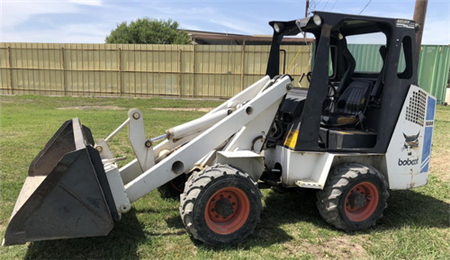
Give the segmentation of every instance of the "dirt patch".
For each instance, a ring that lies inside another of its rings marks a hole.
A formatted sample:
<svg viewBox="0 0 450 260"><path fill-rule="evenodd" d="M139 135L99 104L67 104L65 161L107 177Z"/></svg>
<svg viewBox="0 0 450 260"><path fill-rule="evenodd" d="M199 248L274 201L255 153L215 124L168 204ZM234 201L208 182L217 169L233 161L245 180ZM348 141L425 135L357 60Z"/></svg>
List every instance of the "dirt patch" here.
<svg viewBox="0 0 450 260"><path fill-rule="evenodd" d="M20 102L22 104L27 103L31 103L36 102L36 100L25 98L27 99L22 99L21 97L20 101L17 101L19 100L15 98L18 96L6 95L8 96L3 95L5 96L0 96L0 105L5 104L18 104L16 103Z"/></svg>
<svg viewBox="0 0 450 260"><path fill-rule="evenodd" d="M214 109L215 108L153 108L153 110L164 111L187 111L204 112L208 112Z"/></svg>
<svg viewBox="0 0 450 260"><path fill-rule="evenodd" d="M57 109L68 110L92 110L90 109L99 110L127 110L127 108L115 106L73 106L71 107L65 107L59 108Z"/></svg>
<svg viewBox="0 0 450 260"><path fill-rule="evenodd" d="M344 237L338 237L325 242L322 244L324 248L322 254L326 254L318 257L326 258L330 257L337 259L356 259L354 258L363 259L367 259L367 252L360 244L353 242L348 238Z"/></svg>
<svg viewBox="0 0 450 260"><path fill-rule="evenodd" d="M450 149L448 148L450 145L450 133L448 130L450 126L449 115L450 110L443 107L437 107L436 112L436 118L433 136L432 151L431 155L430 168L430 173L438 177L438 179L447 183L450 181L450 176L449 172L450 166Z"/></svg>
<svg viewBox="0 0 450 260"><path fill-rule="evenodd" d="M440 150L432 152L432 155L430 163L430 171L432 174L436 174L439 179L447 183L450 182L450 176L449 172L450 166L450 151L441 149Z"/></svg>
<svg viewBox="0 0 450 260"><path fill-rule="evenodd" d="M367 251L362 247L360 243L352 241L350 237L335 237L328 240L319 242L319 244L312 244L308 242L297 243L295 244L287 243L286 246L287 251L290 251L290 255L294 255L300 252L307 252L313 255L315 259L364 259L368 258Z"/></svg>

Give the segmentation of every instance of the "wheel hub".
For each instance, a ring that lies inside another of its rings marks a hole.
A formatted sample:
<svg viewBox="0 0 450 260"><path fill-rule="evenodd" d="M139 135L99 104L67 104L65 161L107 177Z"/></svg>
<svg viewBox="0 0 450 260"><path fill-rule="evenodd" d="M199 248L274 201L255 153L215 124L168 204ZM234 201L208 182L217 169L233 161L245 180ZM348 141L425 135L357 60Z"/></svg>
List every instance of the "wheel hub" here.
<svg viewBox="0 0 450 260"><path fill-rule="evenodd" d="M245 224L250 212L250 204L248 198L242 190L234 187L227 187L219 190L211 196L207 204L205 214L205 220L209 228L210 228L215 232L219 234L228 234L234 232Z"/></svg>
<svg viewBox="0 0 450 260"><path fill-rule="evenodd" d="M345 204L344 208L346 216L352 221L360 222L365 220L369 218L375 211L378 205L379 197L378 190L374 184L370 182L361 182L353 187L347 195L345 200Z"/></svg>
<svg viewBox="0 0 450 260"><path fill-rule="evenodd" d="M352 192L348 199L348 202L351 208L359 208L364 207L367 203L367 198L362 194L358 192Z"/></svg>
<svg viewBox="0 0 450 260"><path fill-rule="evenodd" d="M226 218L233 214L233 208L231 203L230 200L226 199L220 199L216 204L215 208L215 212L220 215L224 218Z"/></svg>
<svg viewBox="0 0 450 260"><path fill-rule="evenodd" d="M225 221L229 219L234 215L237 210L239 206L239 200L237 196L234 192L226 191L218 192L212 197L210 204L208 205L210 217L215 220L213 221L220 222Z"/></svg>

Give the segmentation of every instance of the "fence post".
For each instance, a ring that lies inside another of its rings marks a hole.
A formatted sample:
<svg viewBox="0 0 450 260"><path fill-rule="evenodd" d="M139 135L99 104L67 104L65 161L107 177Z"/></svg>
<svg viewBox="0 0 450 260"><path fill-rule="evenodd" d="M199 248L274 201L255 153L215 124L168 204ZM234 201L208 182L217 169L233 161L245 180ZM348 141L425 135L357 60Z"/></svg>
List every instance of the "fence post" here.
<svg viewBox="0 0 450 260"><path fill-rule="evenodd" d="M119 79L118 86L119 92L119 96L121 96L123 95L123 91L122 74L122 51L120 47L118 50L119 55L118 59L119 65Z"/></svg>
<svg viewBox="0 0 450 260"><path fill-rule="evenodd" d="M10 94L14 94L13 85L13 74L12 59L11 48L12 47L8 46L8 59L10 75Z"/></svg>
<svg viewBox="0 0 450 260"><path fill-rule="evenodd" d="M192 94L195 99L196 95L196 79L195 81L196 75L196 69L195 65L196 61L196 54L195 50L196 46L194 43L193 48L193 52L192 65L193 85L193 90Z"/></svg>
<svg viewBox="0 0 450 260"><path fill-rule="evenodd" d="M63 78L63 95L65 96L67 95L66 88L67 90L66 83L67 85L66 76L66 71L65 60L65 56L64 47L61 47L61 67L63 75L62 74Z"/></svg>
<svg viewBox="0 0 450 260"><path fill-rule="evenodd" d="M241 92L244 88L244 83L245 65L245 40L244 40L242 45L241 54L241 76L240 78Z"/></svg>
<svg viewBox="0 0 450 260"><path fill-rule="evenodd" d="M179 49L178 62L179 66L178 67L179 71L178 78L178 82L179 96L181 99L182 95L182 49Z"/></svg>

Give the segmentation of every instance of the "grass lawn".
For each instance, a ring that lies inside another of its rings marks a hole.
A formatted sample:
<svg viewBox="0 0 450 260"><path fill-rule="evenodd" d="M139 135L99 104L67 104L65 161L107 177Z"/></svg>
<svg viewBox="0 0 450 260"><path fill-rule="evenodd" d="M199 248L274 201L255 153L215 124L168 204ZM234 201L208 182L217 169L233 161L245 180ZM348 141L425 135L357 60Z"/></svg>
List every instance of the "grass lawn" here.
<svg viewBox="0 0 450 260"><path fill-rule="evenodd" d="M232 246L213 248L192 240L185 231L179 215L177 201L161 199L157 191L153 191L133 204L133 209L118 222L110 234L104 237L36 242L23 245L0 248L0 259L206 259L279 259L283 258L304 259L448 259L450 254L450 107L439 106L437 110L431 166L431 172L428 185L410 191L391 191L384 217L377 226L363 232L347 233L336 230L321 219L315 207L315 193L310 190L299 190L282 194L269 190L263 190L264 211L255 232L243 243ZM136 107L143 111L147 136L153 137L163 134L166 129L201 116L206 112L200 110L188 111L181 108L208 108L218 106L218 101L158 99L88 98L20 96L0 96L0 196L0 236L3 237L11 213L27 173L29 164L63 122L74 117L79 117L82 123L90 128L95 138L104 138L126 119L128 109ZM111 145L116 156L133 157L124 132L115 137Z"/></svg>

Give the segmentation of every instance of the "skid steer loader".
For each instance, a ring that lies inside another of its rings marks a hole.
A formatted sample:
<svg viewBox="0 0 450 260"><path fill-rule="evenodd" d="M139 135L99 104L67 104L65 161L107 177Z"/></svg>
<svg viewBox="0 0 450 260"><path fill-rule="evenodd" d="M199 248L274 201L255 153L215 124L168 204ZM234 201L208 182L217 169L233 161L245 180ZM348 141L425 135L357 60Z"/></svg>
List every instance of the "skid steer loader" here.
<svg viewBox="0 0 450 260"><path fill-rule="evenodd" d="M132 203L153 190L165 185L179 191L181 217L188 233L194 238L210 245L220 245L240 242L251 234L258 222L262 208L260 187L317 189L317 208L324 220L339 229L347 231L360 230L372 226L382 217L390 189L410 189L427 183L436 100L417 86L417 58L415 54L415 22L408 20L370 17L322 12L315 12L311 17L285 22L269 22L274 29L266 76L202 117L167 130L165 134L154 138L146 138L142 113L136 109L129 110L126 121L104 139L94 140L90 130L77 119L66 121L32 162L5 234L3 245L21 244L31 241L107 235L123 214L129 211ZM306 92L293 88L293 79L288 75L280 72L280 47L283 37L294 36L306 32L315 35L312 70L307 76L311 86ZM363 67L357 51L351 49L347 41L356 36L371 38L381 34L386 43L380 46L379 61L370 68ZM126 126L136 158L119 169L108 145L109 141Z"/></svg>

